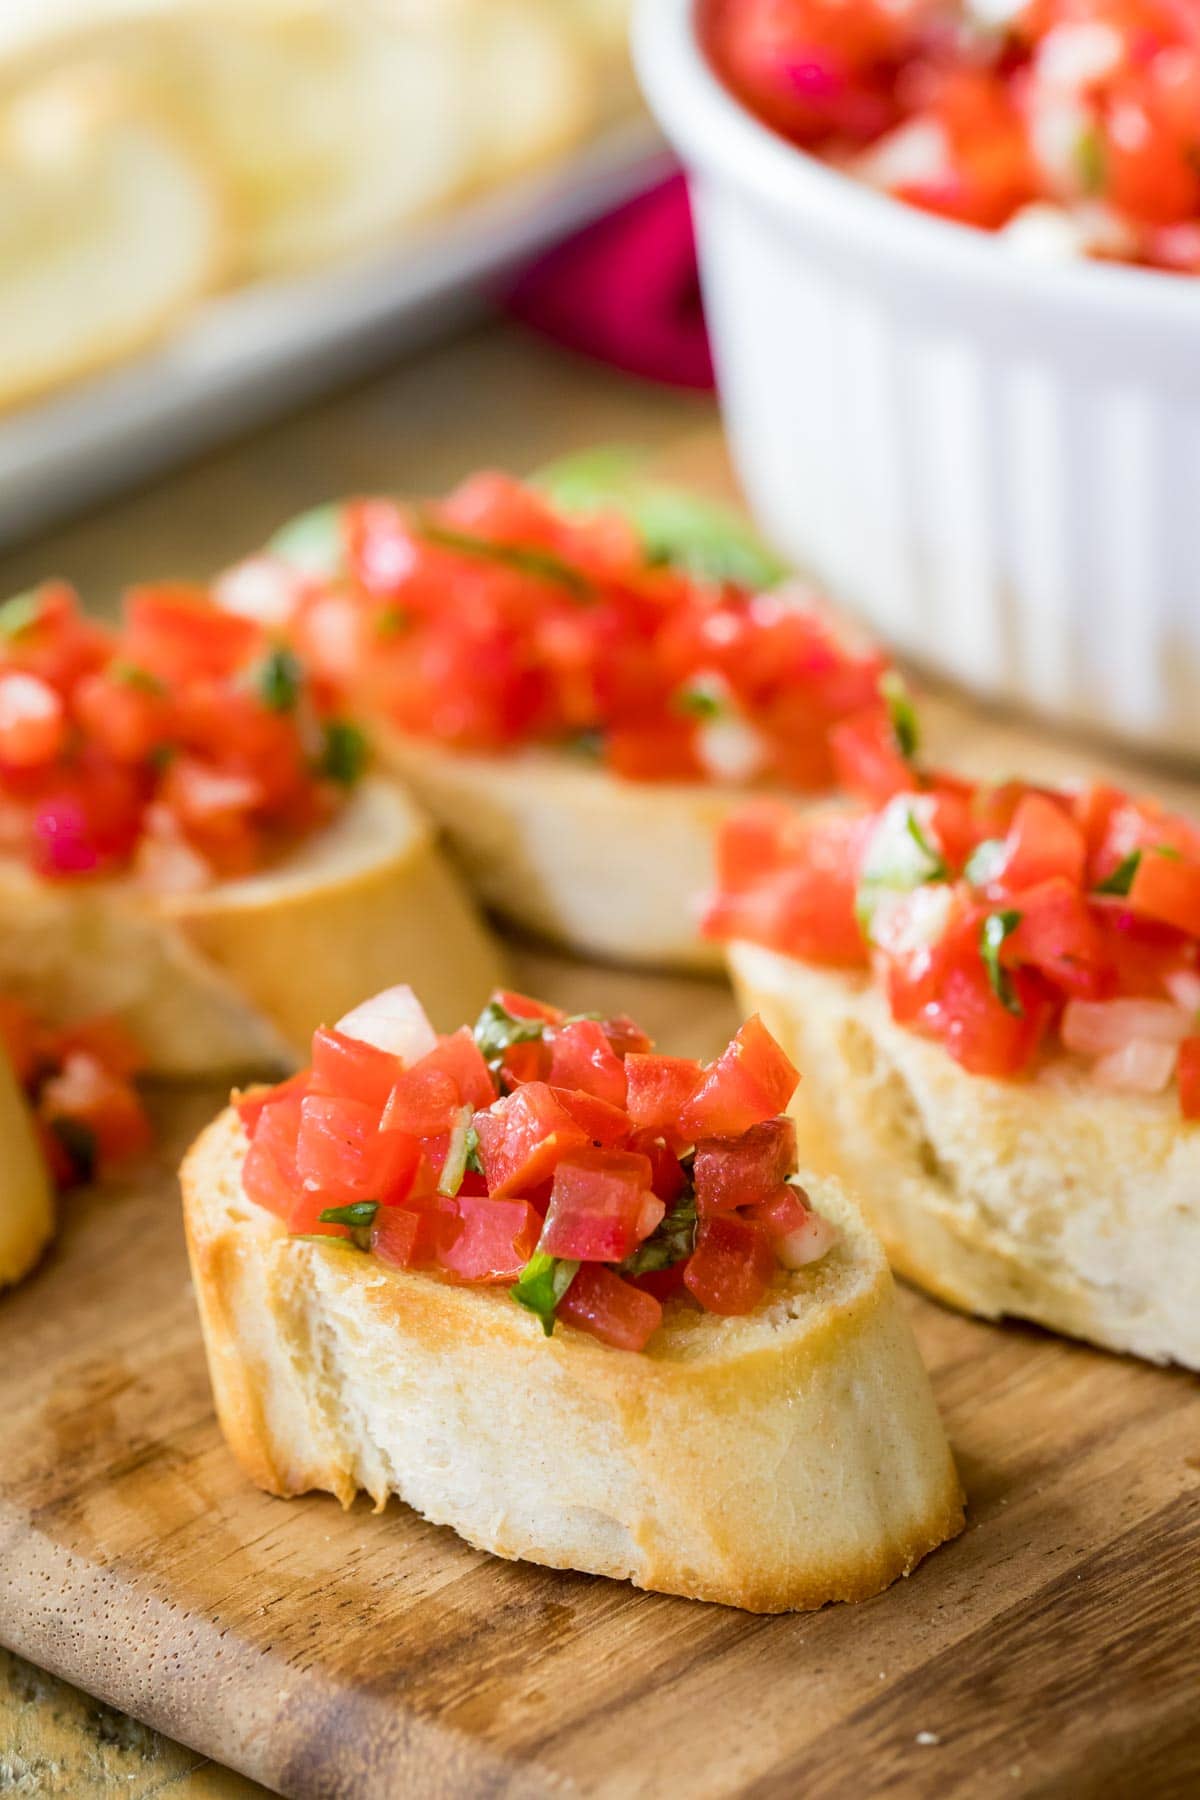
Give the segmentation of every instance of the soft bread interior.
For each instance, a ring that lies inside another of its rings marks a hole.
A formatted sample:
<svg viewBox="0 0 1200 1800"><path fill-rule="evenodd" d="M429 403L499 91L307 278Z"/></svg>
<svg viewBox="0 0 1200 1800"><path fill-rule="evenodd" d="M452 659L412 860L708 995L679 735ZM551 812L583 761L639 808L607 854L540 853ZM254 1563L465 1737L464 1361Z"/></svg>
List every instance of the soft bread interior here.
<svg viewBox="0 0 1200 1800"><path fill-rule="evenodd" d="M409 978L421 984L436 1022L448 1029L474 1014L503 974L498 953L438 852L427 823L392 783L368 779L330 826L300 846L288 860L251 878L190 895L154 897L127 881L45 883L14 861L0 865L0 989L27 999L53 1021L111 1012L125 1020L143 1045L154 1072L175 1078L284 1065L304 1055L316 1025L333 1022L366 994Z"/></svg>
<svg viewBox="0 0 1200 1800"><path fill-rule="evenodd" d="M927 1379L878 1246L834 1182L817 1180L812 1198L843 1228L843 1241L823 1262L784 1280L760 1312L744 1320L717 1319L676 1303L646 1354L616 1352L565 1326L551 1338L504 1294L387 1268L351 1248L294 1239L241 1192L244 1133L227 1113L197 1143L183 1167L186 1225L218 1409L229 1442L253 1480L279 1494L326 1488L347 1502L362 1488L382 1504L390 1493L493 1553L627 1578L640 1585L770 1611L875 1593L960 1526L962 1501Z"/></svg>
<svg viewBox="0 0 1200 1800"><path fill-rule="evenodd" d="M1200 1368L1200 1128L1180 1122L1177 1097L1109 1093L1098 1088L1083 1067L1064 1055L1049 1059L1031 1081L993 1081L966 1073L940 1046L894 1024L883 997L867 977L820 970L746 943L730 949L730 968L746 1010L757 1010L806 1074L794 1102L806 1154L851 1179L896 1268L952 1303L990 1317L1020 1316L1119 1350Z"/></svg>
<svg viewBox="0 0 1200 1800"><path fill-rule="evenodd" d="M7 1057L0 1049L0 1288L15 1282L32 1268L52 1235L54 1219L54 1197L45 1160L41 1152L25 1100Z"/></svg>
<svg viewBox="0 0 1200 1800"><path fill-rule="evenodd" d="M471 884L487 907L523 928L580 952L622 963L706 972L721 968L720 950L698 937L699 907L713 883L713 840L720 823L745 797L744 791L710 785L621 781L602 769L561 753L533 750L502 757L462 755L383 728L376 735L381 762L398 775L442 830Z"/></svg>

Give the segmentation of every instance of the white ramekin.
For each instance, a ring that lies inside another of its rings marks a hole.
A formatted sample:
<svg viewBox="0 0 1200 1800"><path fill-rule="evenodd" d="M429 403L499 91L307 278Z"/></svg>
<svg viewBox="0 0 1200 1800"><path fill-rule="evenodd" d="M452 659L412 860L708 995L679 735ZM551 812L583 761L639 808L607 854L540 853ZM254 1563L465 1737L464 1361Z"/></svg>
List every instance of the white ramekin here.
<svg viewBox="0 0 1200 1800"><path fill-rule="evenodd" d="M899 651L974 691L1175 755L1200 753L1200 281L1118 266L1033 264L994 238L922 215L834 172L766 129L721 86L697 42L694 0L641 0L635 31L641 83L690 172L705 295L728 433L743 484L764 528L793 560L811 569Z"/></svg>

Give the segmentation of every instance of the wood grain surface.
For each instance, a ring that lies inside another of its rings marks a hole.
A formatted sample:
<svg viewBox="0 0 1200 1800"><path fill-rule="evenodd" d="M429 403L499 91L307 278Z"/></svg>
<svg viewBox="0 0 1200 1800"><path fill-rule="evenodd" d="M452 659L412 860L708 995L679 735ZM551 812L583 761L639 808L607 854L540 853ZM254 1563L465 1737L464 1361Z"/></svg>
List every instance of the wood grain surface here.
<svg viewBox="0 0 1200 1800"><path fill-rule="evenodd" d="M161 1153L136 1179L67 1203L60 1242L38 1274L0 1306L0 1643L190 1747L155 1785L144 1767L75 1763L67 1786L31 1785L58 1720L79 1756L90 1704L48 1683L36 1694L15 1661L0 1671L0 1792L106 1792L216 1794L198 1759L211 1756L290 1796L642 1795L1186 1796L1200 1794L1200 1383L1019 1328L990 1328L906 1295L968 1489L969 1529L893 1590L864 1606L772 1620L649 1595L604 1580L497 1562L394 1504L382 1517L319 1497L285 1504L248 1489L224 1449L214 1422L189 1286L173 1174L177 1154L222 1096L202 1093L160 1099ZM438 486L481 461L526 467L574 445L605 438L647 442L703 480L726 480L709 407L616 381L495 327L385 377L0 562L0 593L54 568L76 578L99 604L141 574L197 575L257 541L289 512L336 489ZM520 948L518 978L570 1006L628 1006L679 1053L710 1054L734 1023L724 987L596 971ZM930 747L988 771L1085 769L1100 764L1095 751L939 698Z"/></svg>

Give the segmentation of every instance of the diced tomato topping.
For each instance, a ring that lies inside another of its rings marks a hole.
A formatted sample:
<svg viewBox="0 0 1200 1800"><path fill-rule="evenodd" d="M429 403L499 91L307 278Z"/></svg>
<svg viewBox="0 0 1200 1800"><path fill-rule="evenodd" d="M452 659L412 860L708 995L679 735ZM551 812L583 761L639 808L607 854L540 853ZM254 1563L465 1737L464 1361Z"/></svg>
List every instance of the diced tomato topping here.
<svg viewBox="0 0 1200 1800"><path fill-rule="evenodd" d="M551 1054L549 1080L555 1086L583 1091L618 1107L624 1107L626 1100L626 1080L625 1067L612 1048L602 1026L598 1022L586 1019L571 1020L549 1033Z"/></svg>
<svg viewBox="0 0 1200 1800"><path fill-rule="evenodd" d="M1007 966L1026 966L1038 970L1065 993L1082 997L1100 997L1107 983L1102 933L1081 890L1059 875L1019 895L1019 922L1000 954Z"/></svg>
<svg viewBox="0 0 1200 1800"><path fill-rule="evenodd" d="M1178 1071L1178 1084L1182 1116L1188 1120L1200 1120L1200 1035L1192 1035L1183 1040L1179 1048Z"/></svg>
<svg viewBox="0 0 1200 1800"><path fill-rule="evenodd" d="M636 1127L674 1133L684 1106L700 1084L702 1072L699 1062L689 1058L678 1058L654 1054L633 1053L628 1056L624 1066L628 1084L627 1095L628 1116Z"/></svg>
<svg viewBox="0 0 1200 1800"><path fill-rule="evenodd" d="M652 1193L650 1159L635 1153L607 1150L585 1150L562 1160L556 1168L550 1204L539 1246L550 1255L566 1259L620 1263L661 1223L665 1204Z"/></svg>
<svg viewBox="0 0 1200 1800"><path fill-rule="evenodd" d="M458 1203L462 1229L449 1245L440 1251L439 1260L442 1267L463 1281L487 1283L510 1282L516 1279L536 1247L542 1224L541 1215L525 1200L462 1196Z"/></svg>
<svg viewBox="0 0 1200 1800"><path fill-rule="evenodd" d="M55 689L47 682L32 674L14 670L0 673L0 764L13 769L33 768L52 763L62 750L67 735L67 721L64 705Z"/></svg>
<svg viewBox="0 0 1200 1800"><path fill-rule="evenodd" d="M662 1321L663 1305L653 1294L624 1280L611 1269L597 1263L582 1263L558 1308L559 1318L615 1348L636 1351L643 1350Z"/></svg>
<svg viewBox="0 0 1200 1800"><path fill-rule="evenodd" d="M730 1317L752 1312L765 1295L777 1265L766 1232L758 1225L735 1214L722 1214L703 1220L698 1229L695 1249L686 1266L684 1278L687 1288L706 1310Z"/></svg>
<svg viewBox="0 0 1200 1800"><path fill-rule="evenodd" d="M312 1066L278 1086L234 1098L249 1141L242 1178L246 1197L278 1216L292 1233L350 1236L387 1266L457 1282L507 1285L553 1329L555 1316L619 1348L642 1349L661 1320L663 1302L690 1289L692 1299L729 1313L752 1308L777 1266L796 1268L824 1253L837 1234L802 1207L776 1218L795 1157L795 1127L776 1114L795 1086L795 1071L758 1020L752 1018L711 1066L652 1054L650 1037L630 1018L571 1019L518 995L495 996L507 1013L546 1025L537 1042L567 1085L530 1079L500 1097L471 1031L436 1037L410 991L392 990L315 1033ZM731 1224L732 1232L708 1234L697 1262L697 1217ZM19 1040L22 1017L15 1011L10 1029ZM106 1032L97 1025L89 1041L102 1045ZM424 1053L404 1066L417 1044ZM129 1050L113 1038L114 1055ZM696 1139L696 1155L680 1155Z"/></svg>
<svg viewBox="0 0 1200 1800"><path fill-rule="evenodd" d="M559 1160L589 1146L585 1132L555 1098L548 1085L531 1081L475 1116L475 1127L490 1194L499 1198L526 1192L552 1176Z"/></svg>
<svg viewBox="0 0 1200 1800"><path fill-rule="evenodd" d="M999 880L1006 892L1016 895L1059 877L1077 889L1083 881L1086 861L1086 844L1082 831L1064 806L1035 792L1025 796L1018 806L1008 833L1005 858Z"/></svg>
<svg viewBox="0 0 1200 1800"><path fill-rule="evenodd" d="M796 1135L793 1121L775 1116L749 1128L739 1138L703 1141L696 1145L694 1170L697 1210L702 1217L760 1204L775 1193L788 1174L796 1168Z"/></svg>
<svg viewBox="0 0 1200 1800"><path fill-rule="evenodd" d="M720 939L743 938L800 957L837 966L863 966L868 952L856 912L859 871L870 818L844 813L803 818L774 803L757 803L723 827L718 840L718 892L710 899L703 922L704 935Z"/></svg>
<svg viewBox="0 0 1200 1800"><path fill-rule="evenodd" d="M98 1168L102 1171L149 1148L153 1134L141 1100L129 1081L114 1073L95 1056L84 1050L73 1050L66 1053L60 1072L45 1079L38 1095L38 1114L45 1122L68 1121L87 1130L94 1144Z"/></svg>
<svg viewBox="0 0 1200 1800"><path fill-rule="evenodd" d="M779 1113L790 1102L800 1075L756 1014L745 1023L726 1050L707 1070L701 1084L680 1114L678 1129L685 1140L695 1142L702 1138L736 1136Z"/></svg>

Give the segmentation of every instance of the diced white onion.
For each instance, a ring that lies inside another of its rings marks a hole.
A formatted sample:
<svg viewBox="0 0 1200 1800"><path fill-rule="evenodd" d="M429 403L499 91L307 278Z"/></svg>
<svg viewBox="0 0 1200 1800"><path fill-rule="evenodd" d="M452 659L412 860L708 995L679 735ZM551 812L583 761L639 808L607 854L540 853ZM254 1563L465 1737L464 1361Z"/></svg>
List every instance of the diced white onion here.
<svg viewBox="0 0 1200 1800"><path fill-rule="evenodd" d="M776 1253L781 1264L789 1270L796 1270L822 1258L839 1239L839 1229L818 1212L810 1211L804 1223L777 1241Z"/></svg>
<svg viewBox="0 0 1200 1800"><path fill-rule="evenodd" d="M1102 1057L1093 1064L1092 1076L1099 1085L1116 1091L1155 1094L1163 1092L1171 1080L1178 1060L1178 1045L1135 1038L1121 1048Z"/></svg>
<svg viewBox="0 0 1200 1800"><path fill-rule="evenodd" d="M1120 33L1110 25L1095 21L1057 25L1039 43L1035 61L1035 79L1061 91L1074 94L1082 92L1118 69L1124 58L1124 46Z"/></svg>
<svg viewBox="0 0 1200 1800"><path fill-rule="evenodd" d="M915 120L894 130L853 161L851 169L858 178L876 187L890 189L895 187L938 182L947 179L954 172L948 137L940 123L930 120Z"/></svg>
<svg viewBox="0 0 1200 1800"><path fill-rule="evenodd" d="M429 1019L411 987L401 984L383 992L353 1009L338 1021L336 1028L345 1035L397 1056L406 1064L416 1062L435 1048L437 1038Z"/></svg>
<svg viewBox="0 0 1200 1800"><path fill-rule="evenodd" d="M1190 1032L1191 1025L1188 1015L1171 1001L1117 999L1104 1002L1071 1000L1064 1010L1061 1032L1063 1042L1069 1050L1088 1057L1103 1057L1120 1051L1135 1041L1175 1047Z"/></svg>
<svg viewBox="0 0 1200 1800"><path fill-rule="evenodd" d="M1200 973L1185 969L1176 971L1166 977L1164 984L1172 1000L1188 1015L1194 1026L1200 1021Z"/></svg>
<svg viewBox="0 0 1200 1800"><path fill-rule="evenodd" d="M1080 223L1070 211L1050 203L1036 203L1020 208L1001 230L1000 235L1013 252L1031 261L1045 264L1075 261L1086 255L1088 246Z"/></svg>
<svg viewBox="0 0 1200 1800"><path fill-rule="evenodd" d="M954 891L947 883L925 885L910 893L880 892L871 913L870 922L870 941L890 957L907 961L920 953L930 951L944 936L954 904Z"/></svg>
<svg viewBox="0 0 1200 1800"><path fill-rule="evenodd" d="M260 555L244 560L219 576L212 589L214 601L223 610L271 627L282 626L290 620L300 587L295 570L278 557Z"/></svg>
<svg viewBox="0 0 1200 1800"><path fill-rule="evenodd" d="M713 779L739 785L751 780L762 771L767 759L767 747L760 733L739 717L726 717L713 720L702 725L697 733L696 750L704 768Z"/></svg>

